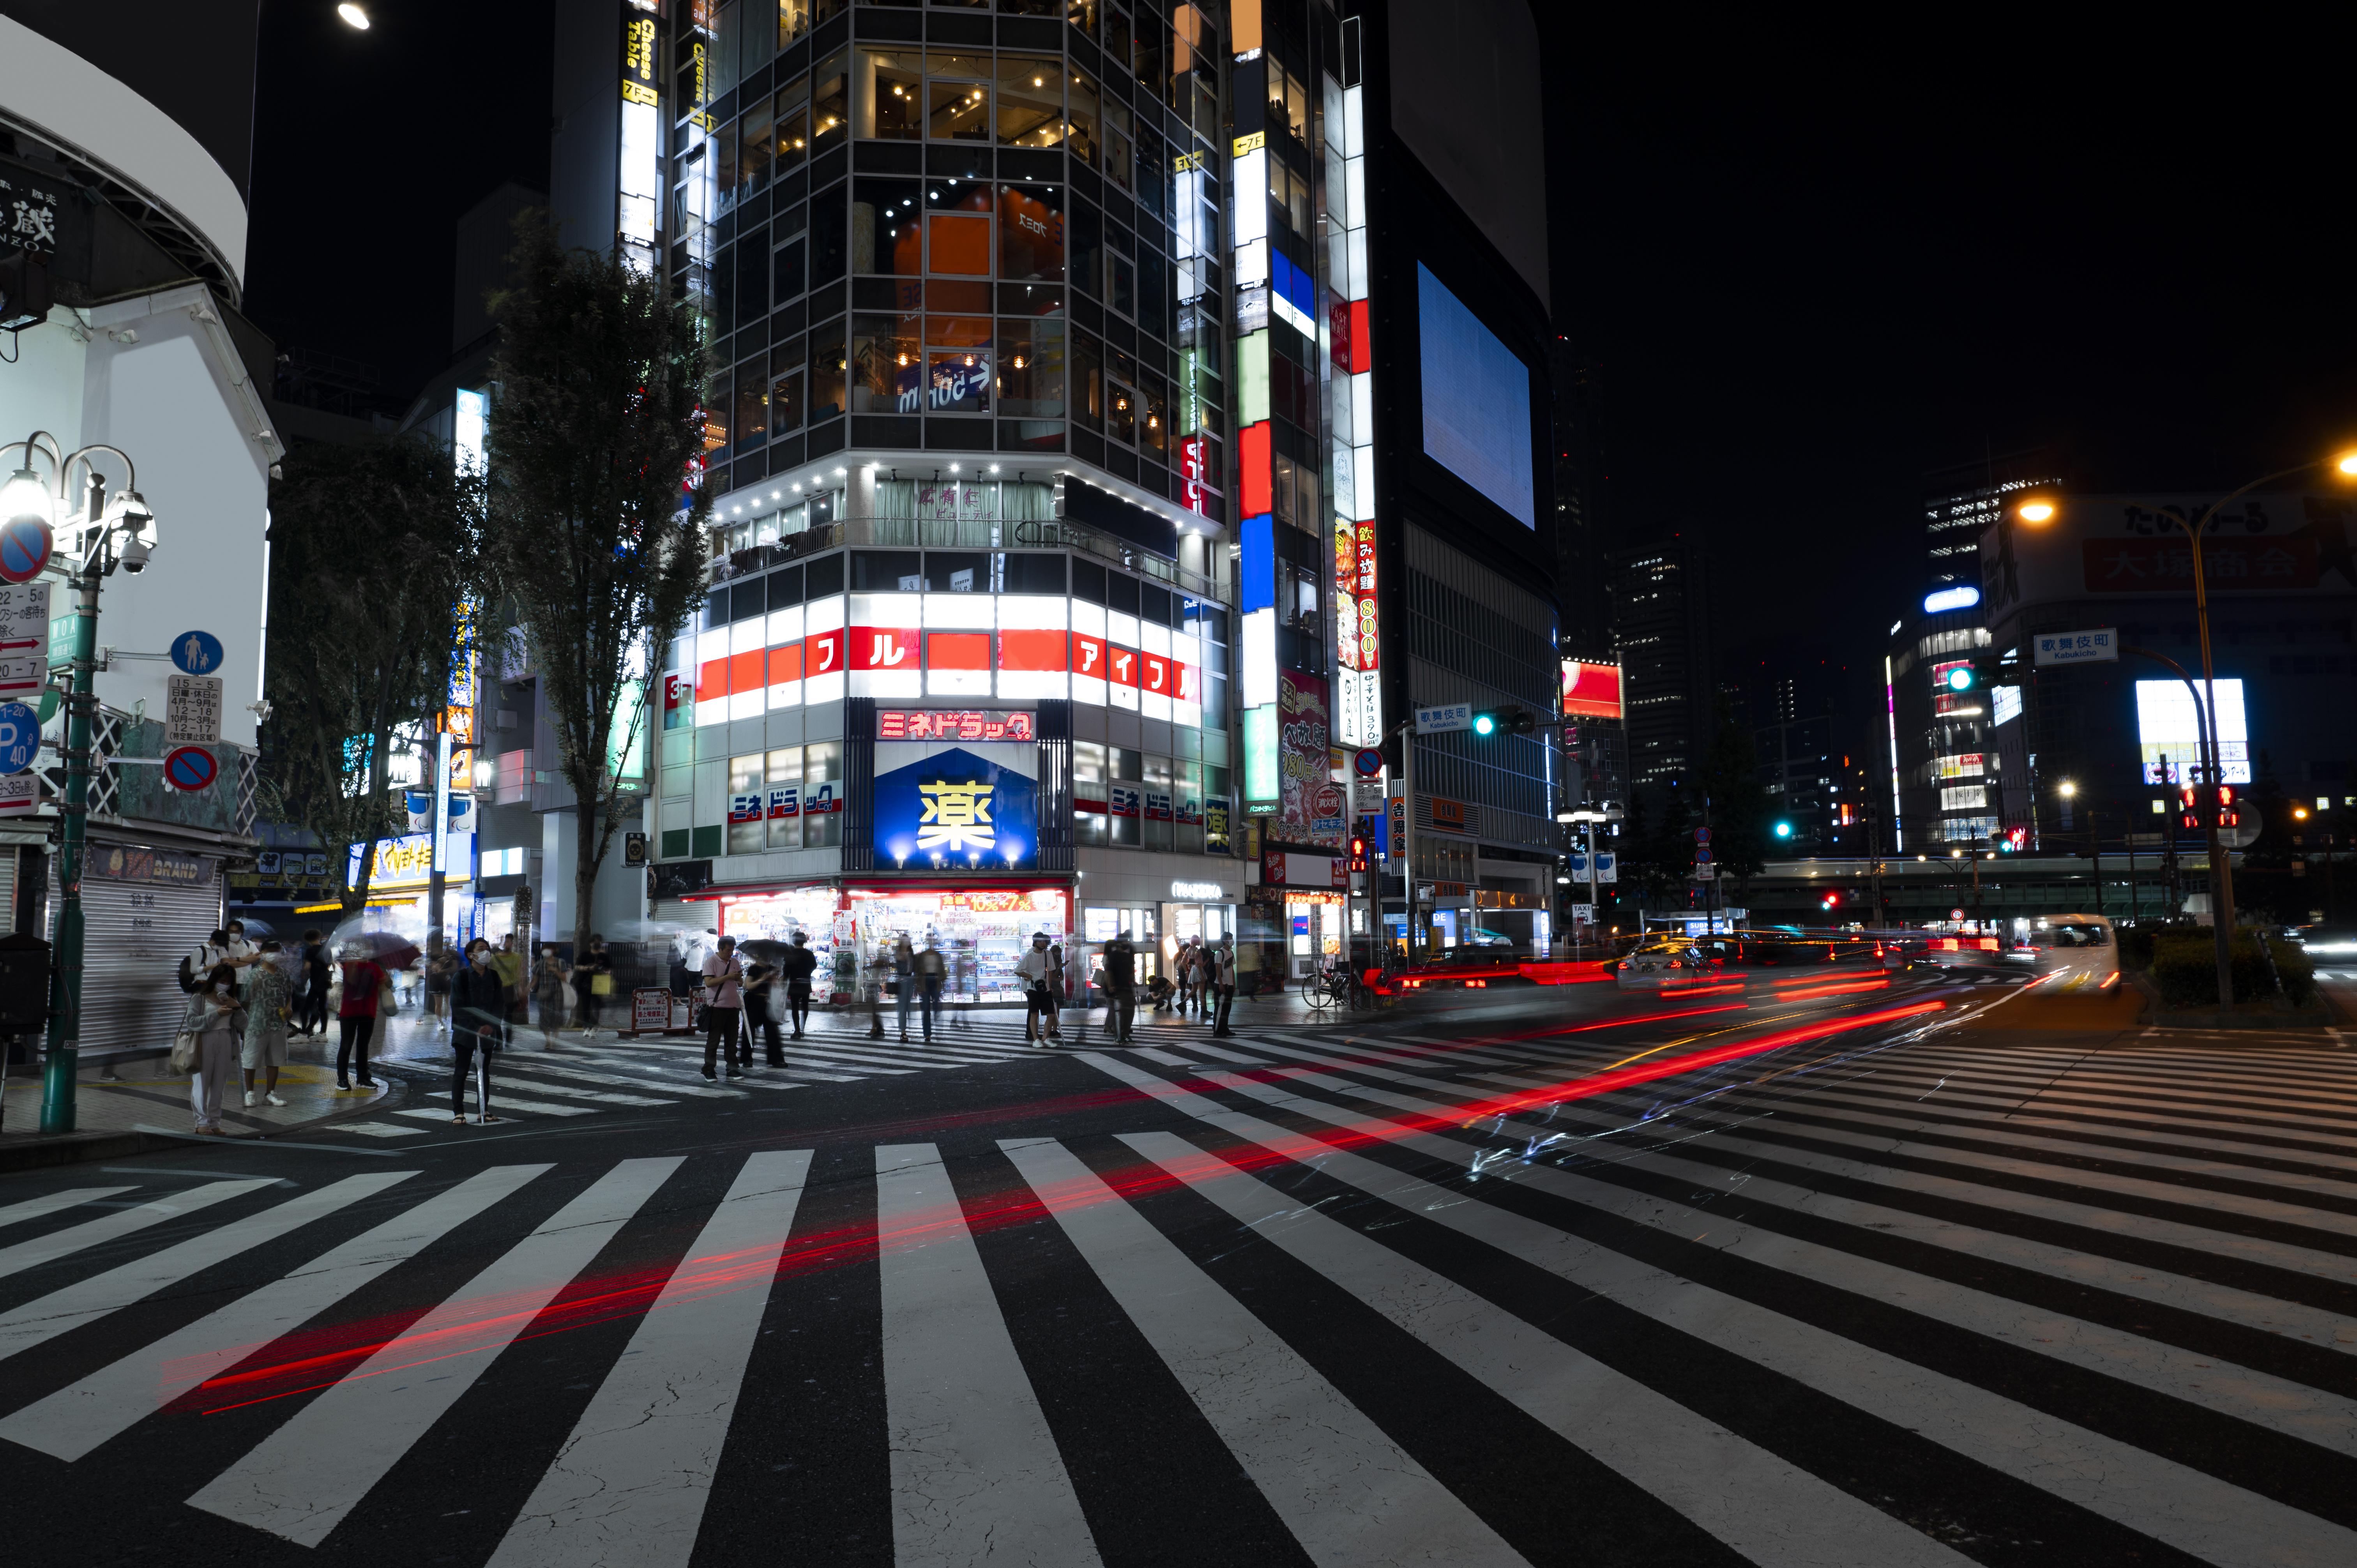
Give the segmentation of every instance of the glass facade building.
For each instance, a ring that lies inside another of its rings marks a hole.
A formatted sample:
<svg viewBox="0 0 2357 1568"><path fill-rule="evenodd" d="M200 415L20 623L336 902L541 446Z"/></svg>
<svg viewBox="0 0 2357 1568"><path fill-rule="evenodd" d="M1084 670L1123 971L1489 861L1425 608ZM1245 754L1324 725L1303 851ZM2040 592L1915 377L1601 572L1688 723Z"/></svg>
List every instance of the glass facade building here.
<svg viewBox="0 0 2357 1568"><path fill-rule="evenodd" d="M644 256L705 319L712 349L704 486L713 497L711 587L699 618L661 654L648 830L660 922L748 936L804 930L829 957L820 978L847 986L895 933L945 944L952 996L1013 1000L1012 961L1044 929L1082 960L1119 929L1167 961L1182 939L1232 934L1244 881L1232 712L1238 568L1229 497L1235 394L1222 241L1229 48L1218 8L1032 0L935 5L739 0L652 12L662 52L652 85L662 134L651 178L634 176L626 122L617 235L631 249L634 184L658 191Z"/></svg>

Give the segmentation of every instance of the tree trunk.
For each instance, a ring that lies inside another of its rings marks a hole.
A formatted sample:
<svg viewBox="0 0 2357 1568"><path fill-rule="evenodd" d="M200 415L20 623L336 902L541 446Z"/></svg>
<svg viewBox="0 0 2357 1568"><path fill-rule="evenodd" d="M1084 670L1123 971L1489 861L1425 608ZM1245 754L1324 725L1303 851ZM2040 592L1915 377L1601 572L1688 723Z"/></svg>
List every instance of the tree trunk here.
<svg viewBox="0 0 2357 1568"><path fill-rule="evenodd" d="M381 802L389 785L390 708L393 674L390 667L381 667L376 704L371 719L368 800ZM346 920L364 911L375 865L377 833L372 823L364 834L356 885L347 889L343 900Z"/></svg>
<svg viewBox="0 0 2357 1568"><path fill-rule="evenodd" d="M597 805L595 789L585 793L576 788L576 840L575 950L576 962L590 950L589 944L593 933L592 910L594 888L602 859Z"/></svg>

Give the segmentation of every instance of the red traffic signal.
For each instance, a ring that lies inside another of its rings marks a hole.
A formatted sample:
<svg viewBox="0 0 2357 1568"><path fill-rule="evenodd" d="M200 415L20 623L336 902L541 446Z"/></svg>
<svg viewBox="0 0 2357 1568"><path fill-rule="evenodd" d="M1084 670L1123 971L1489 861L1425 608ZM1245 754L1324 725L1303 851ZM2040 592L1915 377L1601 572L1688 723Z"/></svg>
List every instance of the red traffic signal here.
<svg viewBox="0 0 2357 1568"><path fill-rule="evenodd" d="M1368 845L1366 837L1354 834L1349 841L1349 869L1354 873L1361 873L1369 870Z"/></svg>

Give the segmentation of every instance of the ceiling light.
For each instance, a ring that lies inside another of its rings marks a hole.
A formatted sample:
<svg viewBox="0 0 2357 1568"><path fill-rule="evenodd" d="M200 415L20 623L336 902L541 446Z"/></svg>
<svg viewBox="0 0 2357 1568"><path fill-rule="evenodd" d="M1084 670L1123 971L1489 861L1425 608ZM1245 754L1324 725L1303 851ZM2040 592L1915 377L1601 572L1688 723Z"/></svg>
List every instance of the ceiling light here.
<svg viewBox="0 0 2357 1568"><path fill-rule="evenodd" d="M1000 465L995 464L991 464L988 471L995 474L1000 471Z"/></svg>

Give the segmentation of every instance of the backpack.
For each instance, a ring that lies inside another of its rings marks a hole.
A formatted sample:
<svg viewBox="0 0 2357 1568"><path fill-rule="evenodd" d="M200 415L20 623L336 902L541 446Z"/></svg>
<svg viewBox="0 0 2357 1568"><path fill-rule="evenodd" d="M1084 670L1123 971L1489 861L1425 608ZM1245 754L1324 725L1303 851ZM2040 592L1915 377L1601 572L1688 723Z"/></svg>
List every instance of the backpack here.
<svg viewBox="0 0 2357 1568"><path fill-rule="evenodd" d="M178 963L177 973L178 987L183 993L193 994L199 989L199 979L195 972L191 961L192 955L184 954Z"/></svg>

